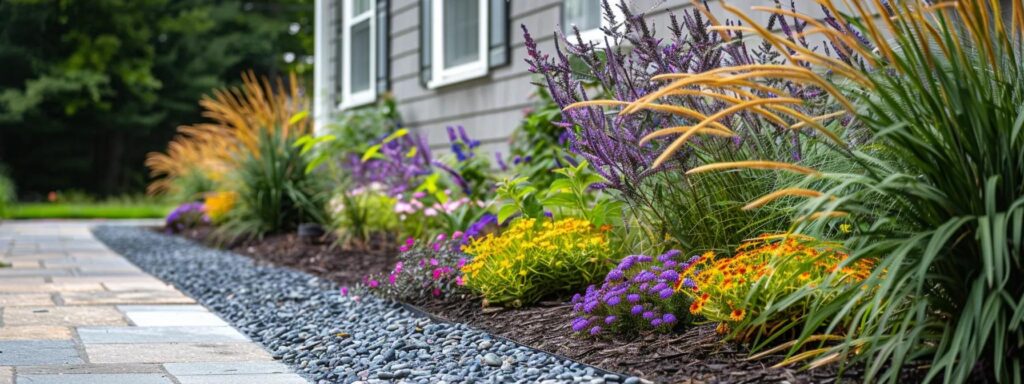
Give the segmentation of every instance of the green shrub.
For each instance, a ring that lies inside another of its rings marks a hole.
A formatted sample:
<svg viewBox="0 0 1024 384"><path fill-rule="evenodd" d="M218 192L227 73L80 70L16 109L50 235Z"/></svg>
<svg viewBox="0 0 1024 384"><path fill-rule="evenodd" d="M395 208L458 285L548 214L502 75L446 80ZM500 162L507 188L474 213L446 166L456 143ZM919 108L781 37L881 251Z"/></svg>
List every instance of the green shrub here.
<svg viewBox="0 0 1024 384"><path fill-rule="evenodd" d="M300 223L307 222L325 223L324 205L324 186L317 175L304 172L309 161L294 144L295 139L286 137L274 129L260 130L256 151L238 153L237 167L229 177L228 183L237 194L236 204L227 214L220 229L220 234L234 236L260 236L264 234L294 230Z"/></svg>
<svg viewBox="0 0 1024 384"><path fill-rule="evenodd" d="M13 182L9 177L5 168L0 164L0 218L6 217L8 214L9 206L14 202L16 197L15 192L15 187Z"/></svg>
<svg viewBox="0 0 1024 384"><path fill-rule="evenodd" d="M385 235L398 232L400 223L394 209L396 199L388 196L379 189L375 189L372 185L351 190L341 191L328 202L328 213L330 217L330 222L339 236L339 242L343 244L360 246L367 245L375 235Z"/></svg>

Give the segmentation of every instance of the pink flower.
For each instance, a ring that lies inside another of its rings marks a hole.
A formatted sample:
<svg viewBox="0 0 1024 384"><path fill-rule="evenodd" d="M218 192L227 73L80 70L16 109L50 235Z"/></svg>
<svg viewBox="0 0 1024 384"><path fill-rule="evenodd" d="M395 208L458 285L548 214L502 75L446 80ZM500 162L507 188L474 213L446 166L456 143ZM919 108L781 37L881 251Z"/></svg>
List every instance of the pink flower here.
<svg viewBox="0 0 1024 384"><path fill-rule="evenodd" d="M465 285L464 284L464 282L462 276L457 276L455 280L456 284L456 285L461 286Z"/></svg>
<svg viewBox="0 0 1024 384"><path fill-rule="evenodd" d="M397 277L398 276L394 273L393 273L389 275L388 280L390 285L394 285L396 281Z"/></svg>
<svg viewBox="0 0 1024 384"><path fill-rule="evenodd" d="M412 197L416 199L421 199L425 197L426 197L426 193L422 191L418 191L413 194Z"/></svg>
<svg viewBox="0 0 1024 384"><path fill-rule="evenodd" d="M402 270L404 266L403 262L399 261L400 262L397 262L394 269L394 273L397 274L401 273Z"/></svg>
<svg viewBox="0 0 1024 384"><path fill-rule="evenodd" d="M442 233L441 233L439 234L438 234L435 240L437 242L441 242L445 241L447 237L446 234Z"/></svg>
<svg viewBox="0 0 1024 384"><path fill-rule="evenodd" d="M428 208L423 211L425 216L430 217L436 216L438 213L438 211L436 209L432 208Z"/></svg>
<svg viewBox="0 0 1024 384"><path fill-rule="evenodd" d="M431 258L429 261L431 266L437 266L439 265L439 261L435 258Z"/></svg>
<svg viewBox="0 0 1024 384"><path fill-rule="evenodd" d="M349 293L348 287L341 287L340 290L340 294L343 296L348 296L348 292Z"/></svg>
<svg viewBox="0 0 1024 384"><path fill-rule="evenodd" d="M371 279L368 284L371 288L376 288L379 286L379 282L377 280Z"/></svg>
<svg viewBox="0 0 1024 384"><path fill-rule="evenodd" d="M438 288L434 288L432 291L433 296L437 297L441 296L441 290Z"/></svg>
<svg viewBox="0 0 1024 384"><path fill-rule="evenodd" d="M465 258L461 258L458 260L457 267L460 269L465 266L465 264L469 261Z"/></svg>
<svg viewBox="0 0 1024 384"><path fill-rule="evenodd" d="M407 245L403 245L399 247L401 253L402 252L408 252L410 249L411 248Z"/></svg>
<svg viewBox="0 0 1024 384"><path fill-rule="evenodd" d="M463 232L461 231L456 231L451 235L452 239L457 240L462 238L463 234Z"/></svg>
<svg viewBox="0 0 1024 384"><path fill-rule="evenodd" d="M439 269L434 269L432 272L432 276L433 280L437 280L441 277L442 273L442 270L438 268Z"/></svg>
<svg viewBox="0 0 1024 384"><path fill-rule="evenodd" d="M410 247L414 245L415 243L415 239L412 237L410 237L406 239L406 245L410 246Z"/></svg>

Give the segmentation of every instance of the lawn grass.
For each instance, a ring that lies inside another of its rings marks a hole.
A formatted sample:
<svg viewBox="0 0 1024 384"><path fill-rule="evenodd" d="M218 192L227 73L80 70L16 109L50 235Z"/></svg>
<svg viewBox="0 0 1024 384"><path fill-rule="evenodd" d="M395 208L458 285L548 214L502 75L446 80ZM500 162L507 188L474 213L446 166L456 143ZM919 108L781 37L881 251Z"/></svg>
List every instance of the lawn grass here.
<svg viewBox="0 0 1024 384"><path fill-rule="evenodd" d="M97 219L101 218L116 219L163 218L174 206L154 203L120 204L115 203L18 203L8 208L7 219L55 219L59 218L74 219Z"/></svg>

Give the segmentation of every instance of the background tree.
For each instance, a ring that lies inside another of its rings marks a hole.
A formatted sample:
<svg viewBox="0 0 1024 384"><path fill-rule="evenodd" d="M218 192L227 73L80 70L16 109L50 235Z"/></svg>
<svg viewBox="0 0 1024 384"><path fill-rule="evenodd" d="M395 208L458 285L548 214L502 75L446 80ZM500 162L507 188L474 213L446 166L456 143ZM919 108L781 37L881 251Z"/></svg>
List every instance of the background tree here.
<svg viewBox="0 0 1024 384"><path fill-rule="evenodd" d="M238 81L241 71L252 68L258 73L273 74L293 70L308 79L311 74L313 0L218 0L6 0L0 3L0 76L0 163L8 163L22 198L33 198L51 190L79 189L102 195L141 192L147 180L143 160L147 151L162 150L178 125L201 120L197 101L203 93Z"/></svg>

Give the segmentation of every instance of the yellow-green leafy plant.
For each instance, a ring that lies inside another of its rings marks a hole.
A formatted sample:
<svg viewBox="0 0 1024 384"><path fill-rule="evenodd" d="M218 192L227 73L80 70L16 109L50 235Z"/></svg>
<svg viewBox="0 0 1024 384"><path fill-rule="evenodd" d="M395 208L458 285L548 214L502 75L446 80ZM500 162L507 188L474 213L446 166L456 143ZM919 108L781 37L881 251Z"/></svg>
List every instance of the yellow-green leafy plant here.
<svg viewBox="0 0 1024 384"><path fill-rule="evenodd" d="M742 26L715 26L716 31L740 30L758 35L784 52L787 62L777 65L746 65L721 68L702 73L660 76L668 84L623 108L626 114L649 107L682 87L699 87L710 96L729 101L722 113L758 108L791 122L793 129L809 129L825 141L818 144L856 168L839 174L795 162L757 160L711 163L689 170L690 174L752 170L801 174L801 180L751 203L749 208L780 204L780 197L805 199L794 219L801 233L828 235L836 218L848 216L858 224L844 245L852 252L845 265L862 260L878 260L874 271L858 284L827 284L843 277L839 273L830 275L819 287L827 293L800 290L766 307L759 319L787 312L810 301L809 312L790 351L790 362L809 361L810 365L863 363L866 381L898 382L907 363L926 359L925 381L964 382L971 380L1024 383L1024 145L1024 2L987 0L935 1L848 1L816 0L829 14L825 21L793 12L812 27L807 34L827 38L838 51L861 58L847 64L797 46L754 21L746 12L726 4L724 8L744 21ZM826 91L841 109L837 114L810 116L782 104L799 103L786 89L766 85L779 80L794 82ZM720 113L688 123L686 129L666 128L659 135L679 135L661 156L665 159L713 124ZM859 150L834 133L844 119L861 126L868 145ZM841 342L821 345L821 337L842 334ZM779 14L779 9L755 7L759 10Z"/></svg>
<svg viewBox="0 0 1024 384"><path fill-rule="evenodd" d="M517 307L534 303L546 297L575 292L603 278L611 266L609 258L611 254L606 228L599 228L584 219L568 218L555 221L524 218L515 221L499 234L491 234L474 240L462 250L474 259L461 268L465 286L483 297L486 305L499 305Z"/></svg>

